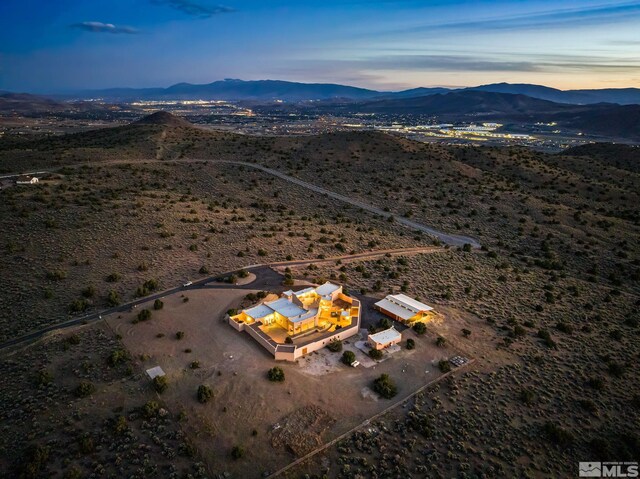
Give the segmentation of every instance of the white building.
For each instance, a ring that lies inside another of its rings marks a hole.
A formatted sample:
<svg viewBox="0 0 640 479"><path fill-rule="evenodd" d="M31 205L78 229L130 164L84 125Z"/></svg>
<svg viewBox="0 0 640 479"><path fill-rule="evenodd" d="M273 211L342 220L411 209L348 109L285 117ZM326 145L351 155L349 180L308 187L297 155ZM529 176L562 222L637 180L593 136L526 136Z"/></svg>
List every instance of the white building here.
<svg viewBox="0 0 640 479"><path fill-rule="evenodd" d="M395 344L399 344L402 338L401 333L397 331L394 327L388 329L377 333L371 334L368 337L368 341L372 348L378 350L382 350L387 348Z"/></svg>
<svg viewBox="0 0 640 479"><path fill-rule="evenodd" d="M39 183L39 179L37 177L25 176L20 176L16 181L16 185L28 185L35 184Z"/></svg>
<svg viewBox="0 0 640 479"><path fill-rule="evenodd" d="M419 321L426 321L432 318L433 307L420 302L403 294L396 295L388 295L382 300L375 303L374 308L393 319L405 323L413 323Z"/></svg>

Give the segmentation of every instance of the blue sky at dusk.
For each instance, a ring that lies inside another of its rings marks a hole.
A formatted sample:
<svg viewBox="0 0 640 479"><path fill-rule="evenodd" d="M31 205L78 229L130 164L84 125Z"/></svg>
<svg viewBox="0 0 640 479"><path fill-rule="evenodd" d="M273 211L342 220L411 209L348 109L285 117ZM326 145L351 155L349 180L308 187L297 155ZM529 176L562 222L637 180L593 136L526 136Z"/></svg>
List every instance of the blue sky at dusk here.
<svg viewBox="0 0 640 479"><path fill-rule="evenodd" d="M420 86L468 86L502 81L543 84L565 89L574 88L640 87L640 2L543 0L527 1L478 0L474 1L298 0L227 1L187 0L6 0L0 1L0 90L50 92L95 88L168 86L177 82L206 83L223 78L276 79L310 82L333 82L380 89L399 89Z"/></svg>

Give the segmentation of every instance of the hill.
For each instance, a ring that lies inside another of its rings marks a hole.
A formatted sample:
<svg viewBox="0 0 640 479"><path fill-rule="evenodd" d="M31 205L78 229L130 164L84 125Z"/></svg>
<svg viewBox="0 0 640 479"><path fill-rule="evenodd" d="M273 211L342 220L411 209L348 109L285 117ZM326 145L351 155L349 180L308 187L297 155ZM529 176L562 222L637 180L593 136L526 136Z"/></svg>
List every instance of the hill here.
<svg viewBox="0 0 640 479"><path fill-rule="evenodd" d="M472 90L499 93L521 94L536 98L560 103L577 104L615 103L623 105L626 104L640 104L640 89L636 88L606 89L562 90L544 86L529 84L520 84L498 83L469 88Z"/></svg>
<svg viewBox="0 0 640 479"><path fill-rule="evenodd" d="M62 112L70 109L69 105L61 103L45 97L23 93L4 93L0 95L0 114L8 114L29 115L39 113L43 113Z"/></svg>
<svg viewBox="0 0 640 479"><path fill-rule="evenodd" d="M114 89L85 92L83 96L97 96L112 101L179 99L226 100L254 100L271 101L275 100L296 101L321 100L336 98L362 99L380 96L382 93L372 90L335 84L305 83L271 80L246 81L234 79L228 79L201 85L184 83L177 84L164 89Z"/></svg>
<svg viewBox="0 0 640 479"><path fill-rule="evenodd" d="M593 158L620 169L625 169L636 173L640 173L640 146L609 143L592 143L569 148L559 153L560 156L569 156L588 157Z"/></svg>
<svg viewBox="0 0 640 479"><path fill-rule="evenodd" d="M165 126L188 127L193 127L194 125L185 119L164 111L159 111L152 114L146 116L140 119L133 123L139 125L156 125Z"/></svg>

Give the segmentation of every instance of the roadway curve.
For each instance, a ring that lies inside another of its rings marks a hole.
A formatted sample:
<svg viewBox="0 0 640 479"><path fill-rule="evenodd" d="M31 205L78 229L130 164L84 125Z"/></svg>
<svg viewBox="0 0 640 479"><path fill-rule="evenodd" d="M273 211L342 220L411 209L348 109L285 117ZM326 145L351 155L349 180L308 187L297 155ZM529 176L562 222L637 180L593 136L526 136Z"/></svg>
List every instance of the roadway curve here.
<svg viewBox="0 0 640 479"><path fill-rule="evenodd" d="M182 285L169 289L111 308L81 316L37 330L22 336L12 339L0 344L0 351L34 341L49 333L100 320L105 316L130 310L142 304L159 299L178 292L196 289L219 289L274 290L281 287L282 277L271 267L298 266L308 264L320 264L339 260L346 261L378 258L388 255L394 256L431 253L442 251L442 248L432 247L415 247L407 248L380 250L322 259L314 259L296 260L252 265L242 269L252 272L256 275L256 280L244 285L221 284L215 282L217 278L226 276L239 271L221 273L198 280L187 286Z"/></svg>
<svg viewBox="0 0 640 479"><path fill-rule="evenodd" d="M453 246L461 247L468 243L472 248L480 248L481 246L477 240L471 237L446 233L444 232L383 210L377 207L321 187L316 185L285 174L277 170L254 163L233 160L209 159L199 159L167 160L156 159L145 161L150 162L168 163L171 162L181 163L188 162L203 162L222 163L248 167L259 170L273 176L315 192L388 219L392 217L395 222L414 231L420 231L435 237L445 244ZM94 165L97 163L84 163L69 166L76 167L90 165ZM113 164L130 163L130 161L112 161L108 164ZM38 172L39 173L49 173L57 171L57 169ZM19 176L17 175L9 175L6 177Z"/></svg>
<svg viewBox="0 0 640 479"><path fill-rule="evenodd" d="M435 237L445 244L453 246L461 246L468 244L475 248L480 248L480 243L473 238L465 236L449 234L424 225L400 216L398 216L374 206L349 197L326 189L311 183L306 182L273 169L254 163L230 160L192 160L195 161L208 161L238 165L254 168L289 182L340 201L357 207L372 213L386 218L393 217L396 222L415 231L420 231L426 233Z"/></svg>

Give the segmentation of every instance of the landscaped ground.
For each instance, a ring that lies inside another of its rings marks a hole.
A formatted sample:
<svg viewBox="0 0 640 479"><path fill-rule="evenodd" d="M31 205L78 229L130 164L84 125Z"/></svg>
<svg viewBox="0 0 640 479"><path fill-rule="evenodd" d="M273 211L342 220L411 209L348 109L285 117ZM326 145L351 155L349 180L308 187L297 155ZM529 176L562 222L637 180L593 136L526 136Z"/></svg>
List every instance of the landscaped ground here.
<svg viewBox="0 0 640 479"><path fill-rule="evenodd" d="M341 353L333 353L323 350L295 363L275 362L272 356L245 332L240 333L221 320L228 308L240 306L248 290L201 289L165 297L162 310L153 310L153 304L140 306L130 313L107 318L107 322L122 338L123 343L146 369L159 365L167 374L169 387L160 397L171 413L185 415L184 430L191 437L212 472L230 471L236 477L259 477L265 471L274 471L306 452L355 426L439 375L437 360L457 353L453 349L436 347L431 333L419 338L412 330L405 331L404 339L413 338L418 346L412 351L403 349L380 363L366 367L351 368L338 362ZM382 399L370 389L373 379L387 372L399 386L398 396L391 401ZM266 375L268 370L276 364L285 371L285 383L268 382ZM196 392L202 383L213 388L213 399L205 404L198 403ZM151 319L133 324L141 309L151 309ZM234 461L231 455L235 446L241 446L245 455ZM353 351L354 337L345 346ZM362 352L358 351L358 358L367 361ZM176 335L179 331L183 333L181 340Z"/></svg>

